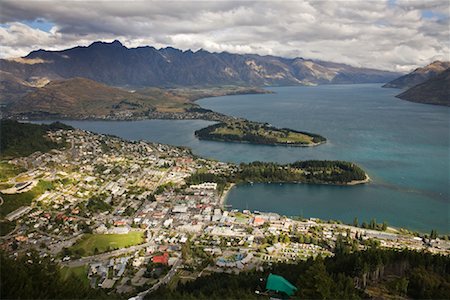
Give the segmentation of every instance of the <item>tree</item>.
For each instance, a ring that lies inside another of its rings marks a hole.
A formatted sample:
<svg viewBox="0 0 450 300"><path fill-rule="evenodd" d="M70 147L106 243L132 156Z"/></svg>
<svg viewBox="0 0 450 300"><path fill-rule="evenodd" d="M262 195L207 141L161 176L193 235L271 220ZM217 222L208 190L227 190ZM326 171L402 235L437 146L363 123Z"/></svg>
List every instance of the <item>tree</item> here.
<svg viewBox="0 0 450 300"><path fill-rule="evenodd" d="M65 279L61 276L60 267L54 262L52 262L50 257L39 257L39 253L33 250L29 252L29 255L20 255L15 259L9 257L2 251L0 251L0 263L2 275L0 278L0 299L73 299L75 296L79 299L97 299L106 298L102 290L95 290L84 284L78 279L71 275Z"/></svg>
<svg viewBox="0 0 450 300"><path fill-rule="evenodd" d="M369 224L369 229L376 229L377 226L376 219L373 218L373 220L372 218Z"/></svg>
<svg viewBox="0 0 450 300"><path fill-rule="evenodd" d="M192 256L191 244L190 237L183 245L181 249L182 254L182 258L185 260L187 260L191 258Z"/></svg>
<svg viewBox="0 0 450 300"><path fill-rule="evenodd" d="M288 235L286 233L284 236L283 234L282 241L282 242L286 244L290 243L290 239Z"/></svg>
<svg viewBox="0 0 450 300"><path fill-rule="evenodd" d="M301 284L302 288L300 291L302 297L310 299L329 299L334 298L334 292L336 288L333 280L327 272L323 259L319 256L314 262L307 270L304 275L300 277L299 284Z"/></svg>
<svg viewBox="0 0 450 300"><path fill-rule="evenodd" d="M354 227L358 227L359 226L359 222L357 217L355 217L353 221L353 225Z"/></svg>
<svg viewBox="0 0 450 300"><path fill-rule="evenodd" d="M437 231L434 229L431 230L430 238L432 239L436 239L437 237Z"/></svg>

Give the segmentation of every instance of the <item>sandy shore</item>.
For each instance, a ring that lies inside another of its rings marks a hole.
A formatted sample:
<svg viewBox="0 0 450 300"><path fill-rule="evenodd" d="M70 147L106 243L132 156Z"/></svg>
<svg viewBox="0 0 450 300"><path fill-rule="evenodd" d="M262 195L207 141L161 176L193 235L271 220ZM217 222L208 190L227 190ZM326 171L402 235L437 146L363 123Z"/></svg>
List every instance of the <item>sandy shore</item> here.
<svg viewBox="0 0 450 300"><path fill-rule="evenodd" d="M235 183L231 183L229 187L223 191L221 198L220 196L219 204L223 209L224 207L226 198L230 190L236 185Z"/></svg>
<svg viewBox="0 0 450 300"><path fill-rule="evenodd" d="M346 185L354 185L363 184L367 183L371 181L371 180L367 173L366 176L367 177L363 180L358 180L352 181L347 183Z"/></svg>

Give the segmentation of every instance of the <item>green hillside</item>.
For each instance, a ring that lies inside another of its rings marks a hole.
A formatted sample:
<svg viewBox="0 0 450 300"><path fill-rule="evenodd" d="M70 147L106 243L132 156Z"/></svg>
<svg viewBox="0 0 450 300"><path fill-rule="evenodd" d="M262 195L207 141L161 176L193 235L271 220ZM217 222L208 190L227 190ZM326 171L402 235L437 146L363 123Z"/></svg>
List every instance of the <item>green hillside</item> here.
<svg viewBox="0 0 450 300"><path fill-rule="evenodd" d="M0 159L8 159L16 157L27 156L37 151L46 152L56 148L60 148L64 146L63 144L59 144L46 138L46 132L61 129L70 129L71 127L61 123L57 122L47 125L43 125L27 123L22 123L10 120L0 120Z"/></svg>

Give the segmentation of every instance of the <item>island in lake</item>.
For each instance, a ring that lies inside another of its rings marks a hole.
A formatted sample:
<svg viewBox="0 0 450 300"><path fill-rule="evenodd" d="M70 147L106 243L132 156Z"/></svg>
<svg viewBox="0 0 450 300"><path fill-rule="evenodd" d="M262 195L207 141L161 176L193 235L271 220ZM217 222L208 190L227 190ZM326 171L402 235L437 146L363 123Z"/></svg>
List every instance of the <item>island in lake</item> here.
<svg viewBox="0 0 450 300"><path fill-rule="evenodd" d="M212 125L196 131L195 134L200 140L207 140L231 142L239 142L256 144L273 145L302 146L302 147L319 145L326 142L325 138L319 135L285 128L277 128L266 123L261 123L244 120L233 120Z"/></svg>

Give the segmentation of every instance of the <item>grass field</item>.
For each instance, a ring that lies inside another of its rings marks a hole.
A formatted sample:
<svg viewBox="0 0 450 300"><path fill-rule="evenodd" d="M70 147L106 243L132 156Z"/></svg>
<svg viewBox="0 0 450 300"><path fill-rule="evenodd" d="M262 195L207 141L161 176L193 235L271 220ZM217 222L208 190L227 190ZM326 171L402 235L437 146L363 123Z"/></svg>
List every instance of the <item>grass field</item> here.
<svg viewBox="0 0 450 300"><path fill-rule="evenodd" d="M44 193L44 192L53 188L53 186L51 182L41 180L34 188L27 192L15 194L4 194L0 193L0 196L3 198L4 202L0 207L0 217L5 217L6 215L22 206L27 206L31 204L32 200Z"/></svg>
<svg viewBox="0 0 450 300"><path fill-rule="evenodd" d="M144 240L143 236L143 232L134 231L127 234L86 234L83 238L70 248L72 252L80 254L82 256L90 256L96 253L100 253L141 244Z"/></svg>
<svg viewBox="0 0 450 300"><path fill-rule="evenodd" d="M5 181L12 177L13 177L19 174L24 171L26 170L24 169L23 169L7 162L8 161L0 161L0 181Z"/></svg>
<svg viewBox="0 0 450 300"><path fill-rule="evenodd" d="M250 134L266 138L274 139L275 142L282 143L302 143L306 144L314 142L311 136L301 133L282 129L269 128L254 124L255 123L238 122L233 123L229 123L224 126L217 128L211 133L221 135L231 135L236 136L242 138L246 134Z"/></svg>
<svg viewBox="0 0 450 300"><path fill-rule="evenodd" d="M83 283L84 286L89 287L89 280L87 276L87 266L83 265L84 266L75 267L69 268L71 267L65 267L61 268L60 273L63 280L64 281L65 281L71 276L75 277L78 280Z"/></svg>

